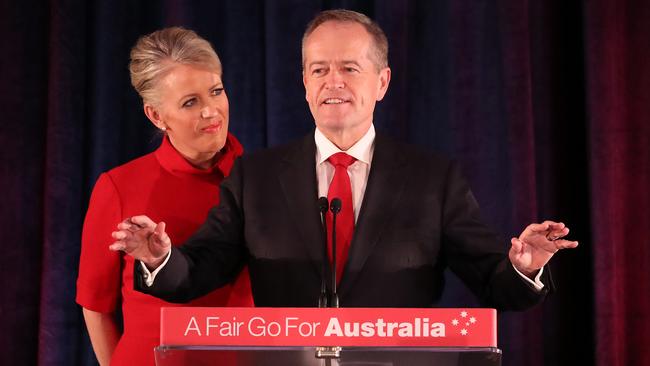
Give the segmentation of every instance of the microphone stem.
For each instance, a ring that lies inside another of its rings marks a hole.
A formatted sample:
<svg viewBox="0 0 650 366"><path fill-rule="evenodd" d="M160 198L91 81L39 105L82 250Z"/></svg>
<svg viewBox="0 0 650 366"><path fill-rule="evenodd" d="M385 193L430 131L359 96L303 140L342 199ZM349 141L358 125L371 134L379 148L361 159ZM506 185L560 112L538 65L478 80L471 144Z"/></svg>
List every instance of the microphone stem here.
<svg viewBox="0 0 650 366"><path fill-rule="evenodd" d="M339 301L337 291L337 268L336 245L336 224L337 212L333 212L332 221L332 267L332 281L331 285L332 291L332 298L330 303L330 307L335 308L339 308Z"/></svg>
<svg viewBox="0 0 650 366"><path fill-rule="evenodd" d="M327 240L327 221L326 217L327 209L328 204L326 204L325 210L321 210L321 214L322 222L325 234L325 242L323 248L323 258L321 272L321 291L319 299L319 308L328 308L328 297L326 285L327 269L328 265Z"/></svg>

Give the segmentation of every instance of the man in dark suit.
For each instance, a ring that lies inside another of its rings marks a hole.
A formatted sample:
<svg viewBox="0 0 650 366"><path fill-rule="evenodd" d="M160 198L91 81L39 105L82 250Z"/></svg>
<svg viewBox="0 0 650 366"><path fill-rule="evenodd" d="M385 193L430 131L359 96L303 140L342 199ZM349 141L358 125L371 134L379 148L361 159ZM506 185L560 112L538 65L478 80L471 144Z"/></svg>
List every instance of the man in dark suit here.
<svg viewBox="0 0 650 366"><path fill-rule="evenodd" d="M321 12L308 26L303 39L303 79L308 103L316 124L315 132L295 143L250 155L240 159L222 185L220 205L211 211L205 223L191 239L179 248L173 248L162 223L156 224L144 216L131 217L119 224L110 249L124 251L142 262L135 273L135 285L138 290L175 302L187 301L231 281L245 264L249 267L253 295L257 306L317 306L322 282L326 240L331 247L332 213L323 228L317 197L340 198L342 205L337 221L337 254L329 259L338 266L340 306L427 307L434 305L443 289L443 270L449 266L478 297L483 305L503 309L523 309L540 301L552 287L548 269L544 267L558 249L577 247L577 242L561 239L569 233L564 224L550 221L529 225L518 238L512 238L510 251L506 254L503 243L480 221L478 206L456 164L376 134L372 122L375 103L384 97L390 81L391 71L387 64L387 40L381 29L364 15L346 10Z"/></svg>

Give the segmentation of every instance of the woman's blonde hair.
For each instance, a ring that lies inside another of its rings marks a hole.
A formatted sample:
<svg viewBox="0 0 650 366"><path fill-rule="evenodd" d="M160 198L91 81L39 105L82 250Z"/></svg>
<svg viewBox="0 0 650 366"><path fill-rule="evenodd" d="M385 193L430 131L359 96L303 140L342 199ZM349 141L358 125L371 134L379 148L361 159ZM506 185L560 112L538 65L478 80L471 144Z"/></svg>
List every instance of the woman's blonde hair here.
<svg viewBox="0 0 650 366"><path fill-rule="evenodd" d="M139 38L135 45L131 50L129 67L131 83L140 96L145 104L158 105L158 83L176 63L199 66L216 72L221 76L222 70L220 59L208 41L200 37L193 31L179 27L168 27Z"/></svg>

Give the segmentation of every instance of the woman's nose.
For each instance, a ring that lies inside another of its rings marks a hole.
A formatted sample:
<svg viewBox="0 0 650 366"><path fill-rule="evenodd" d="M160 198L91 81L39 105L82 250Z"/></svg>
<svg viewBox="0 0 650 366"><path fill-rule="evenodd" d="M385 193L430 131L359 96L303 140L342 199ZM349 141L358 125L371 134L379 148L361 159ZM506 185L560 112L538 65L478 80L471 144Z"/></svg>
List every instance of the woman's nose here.
<svg viewBox="0 0 650 366"><path fill-rule="evenodd" d="M218 112L216 107L211 106L209 105L205 105L201 110L201 117L204 118L211 118L217 115Z"/></svg>

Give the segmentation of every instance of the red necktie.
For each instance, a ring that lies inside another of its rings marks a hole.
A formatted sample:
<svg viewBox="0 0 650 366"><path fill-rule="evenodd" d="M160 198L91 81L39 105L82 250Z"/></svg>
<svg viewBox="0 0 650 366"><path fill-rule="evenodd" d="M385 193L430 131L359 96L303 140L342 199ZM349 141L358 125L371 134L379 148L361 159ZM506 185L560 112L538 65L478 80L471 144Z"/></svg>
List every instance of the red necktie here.
<svg viewBox="0 0 650 366"><path fill-rule="evenodd" d="M356 158L342 152L331 155L328 160L335 168L334 176L330 184L328 192L328 202L334 198L338 198L342 201L341 210L337 215L336 230L336 247L337 283L339 283L342 276L354 230L354 216L350 178L347 171L348 166L355 162ZM331 261L332 237L332 228L333 216L332 212L328 209L327 218L328 251Z"/></svg>

